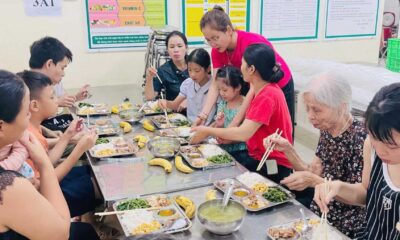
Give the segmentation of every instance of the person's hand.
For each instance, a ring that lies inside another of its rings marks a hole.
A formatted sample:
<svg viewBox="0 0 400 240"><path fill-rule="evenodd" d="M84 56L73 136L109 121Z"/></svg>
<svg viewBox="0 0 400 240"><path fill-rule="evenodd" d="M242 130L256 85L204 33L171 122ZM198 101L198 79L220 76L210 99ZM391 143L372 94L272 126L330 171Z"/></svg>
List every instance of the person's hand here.
<svg viewBox="0 0 400 240"><path fill-rule="evenodd" d="M201 126L201 125L205 125L206 120L204 119L200 119L202 118L197 117L195 121L192 123L192 127Z"/></svg>
<svg viewBox="0 0 400 240"><path fill-rule="evenodd" d="M75 135L83 130L83 119L81 118L77 119L75 119L71 122L69 126L66 130L64 134L66 136L69 138L71 138L75 136Z"/></svg>
<svg viewBox="0 0 400 240"><path fill-rule="evenodd" d="M29 178L29 180L36 189L37 190L41 189L40 188L40 180L38 178L34 177L33 178Z"/></svg>
<svg viewBox="0 0 400 240"><path fill-rule="evenodd" d="M323 212L327 213L329 210L328 205L338 194L340 190L341 185L341 181L333 181L331 182L330 182L319 184L315 187L315 191L313 200L314 200L321 210L321 212ZM327 192L325 194L325 192L327 188Z"/></svg>
<svg viewBox="0 0 400 240"><path fill-rule="evenodd" d="M286 185L290 190L301 191L309 187L312 187L314 183L314 174L308 171L297 171L280 181L280 183Z"/></svg>
<svg viewBox="0 0 400 240"><path fill-rule="evenodd" d="M315 174L319 176L322 176L323 169L321 160L317 158L313 159L310 165L310 171Z"/></svg>
<svg viewBox="0 0 400 240"><path fill-rule="evenodd" d="M76 145L79 141L86 133L86 131L82 131L80 132L75 135L70 139L69 143L72 144Z"/></svg>
<svg viewBox="0 0 400 240"><path fill-rule="evenodd" d="M292 146L290 142L286 139L282 137L279 137L278 134L274 133L265 138L264 138L263 142L265 149L267 149L274 144L275 144L274 150L282 152L284 152L284 153L292 149Z"/></svg>
<svg viewBox="0 0 400 240"><path fill-rule="evenodd" d="M87 132L86 132L84 136L79 140L76 146L76 148L84 152L88 150L94 146L98 137L98 136L95 130L91 130Z"/></svg>
<svg viewBox="0 0 400 240"><path fill-rule="evenodd" d="M193 127L191 128L191 132L194 132L190 139L190 144L196 144L200 143L206 139L209 135L207 131L208 127L202 126L196 126L198 127Z"/></svg>
<svg viewBox="0 0 400 240"><path fill-rule="evenodd" d="M162 109L167 109L167 100L163 99L159 99L161 100L157 100L159 101L157 102L159 107Z"/></svg>
<svg viewBox="0 0 400 240"><path fill-rule="evenodd" d="M72 107L76 101L76 97L71 95L66 94L66 95L63 96L58 98L58 106L61 107Z"/></svg>
<svg viewBox="0 0 400 240"><path fill-rule="evenodd" d="M179 105L177 111L180 112L181 112L187 108L187 100L186 99L180 104Z"/></svg>
<svg viewBox="0 0 400 240"><path fill-rule="evenodd" d="M90 95L89 93L89 89L90 85L88 84L85 85L79 90L75 96L75 100L77 101L81 101L85 99Z"/></svg>
<svg viewBox="0 0 400 240"><path fill-rule="evenodd" d="M231 140L229 140L221 138L216 138L218 144L231 144L234 142Z"/></svg>
<svg viewBox="0 0 400 240"><path fill-rule="evenodd" d="M223 127L224 125L225 115L224 117L224 112L218 112L215 118L216 126L217 127Z"/></svg>
<svg viewBox="0 0 400 240"><path fill-rule="evenodd" d="M30 158L36 166L40 168L42 166L46 164L51 164L50 160L46 151L42 145L39 141L33 134L29 132L28 137L24 137L20 139L21 144L24 145L28 152Z"/></svg>
<svg viewBox="0 0 400 240"><path fill-rule="evenodd" d="M156 76L157 72L157 69L153 68L155 67L150 67L148 68L147 69L146 73L146 77L149 77L145 79L154 80L152 79Z"/></svg>

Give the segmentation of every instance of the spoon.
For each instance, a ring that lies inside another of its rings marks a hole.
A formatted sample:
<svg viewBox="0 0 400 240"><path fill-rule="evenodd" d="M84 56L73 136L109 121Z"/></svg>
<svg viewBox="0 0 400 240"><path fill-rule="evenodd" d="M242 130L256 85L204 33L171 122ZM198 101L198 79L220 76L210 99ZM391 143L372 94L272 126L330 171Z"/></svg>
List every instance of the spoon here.
<svg viewBox="0 0 400 240"><path fill-rule="evenodd" d="M228 184L228 187L224 194L223 198L222 207L224 210L225 208L228 203L233 191L234 184L232 179L231 179Z"/></svg>
<svg viewBox="0 0 400 240"><path fill-rule="evenodd" d="M308 234L312 228L309 225L304 212L303 208L300 208L299 211L300 211L303 223L303 225L301 231L301 235L303 236Z"/></svg>

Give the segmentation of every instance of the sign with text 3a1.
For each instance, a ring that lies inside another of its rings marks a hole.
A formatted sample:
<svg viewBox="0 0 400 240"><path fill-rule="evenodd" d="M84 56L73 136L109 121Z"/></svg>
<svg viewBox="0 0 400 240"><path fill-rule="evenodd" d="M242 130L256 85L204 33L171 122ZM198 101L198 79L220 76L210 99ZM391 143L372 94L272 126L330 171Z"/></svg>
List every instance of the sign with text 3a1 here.
<svg viewBox="0 0 400 240"><path fill-rule="evenodd" d="M28 16L61 16L62 12L61 0L24 0L25 8L25 14Z"/></svg>

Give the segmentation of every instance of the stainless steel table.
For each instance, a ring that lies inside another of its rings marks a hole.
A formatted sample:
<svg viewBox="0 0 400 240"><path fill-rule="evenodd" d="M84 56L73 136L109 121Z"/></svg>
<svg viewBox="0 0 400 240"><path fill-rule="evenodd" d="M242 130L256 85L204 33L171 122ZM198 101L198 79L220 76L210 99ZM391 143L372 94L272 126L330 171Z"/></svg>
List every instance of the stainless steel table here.
<svg viewBox="0 0 400 240"><path fill-rule="evenodd" d="M135 157L130 158L110 159L106 161L96 159L87 154L91 166L100 190L104 198L105 202L155 193L162 193L204 186L224 178L234 177L247 170L237 162L235 166L205 170L197 170L190 174L181 173L174 167L172 173L166 174L162 167L148 166L147 161L153 157L146 147L138 152ZM135 124L131 133L123 135L126 138L131 138L137 134L145 134L152 138L153 133L144 130L140 124ZM112 118L118 118L116 115Z"/></svg>

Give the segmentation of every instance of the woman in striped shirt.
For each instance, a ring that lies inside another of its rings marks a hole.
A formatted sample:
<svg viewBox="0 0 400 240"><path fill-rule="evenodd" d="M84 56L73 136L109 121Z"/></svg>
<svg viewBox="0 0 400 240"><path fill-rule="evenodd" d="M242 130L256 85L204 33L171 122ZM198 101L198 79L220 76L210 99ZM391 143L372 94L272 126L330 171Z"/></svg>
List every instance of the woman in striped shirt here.
<svg viewBox="0 0 400 240"><path fill-rule="evenodd" d="M355 184L351 184L339 181L334 181L329 183L329 191L325 195L323 183L316 187L314 199L323 211L328 212L327 204L334 198L345 203L355 205L366 205L367 211L367 219L364 230L359 233L357 239L400 239L400 232L395 226L399 224L400 214L400 113L400 83L396 83L383 87L374 97L367 109L366 114L366 127L369 133L369 138L365 141L364 148L364 166L362 183Z"/></svg>

